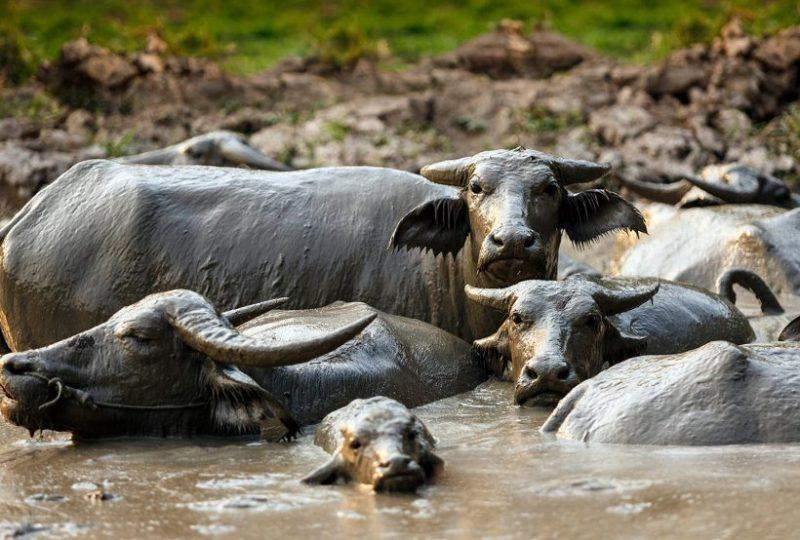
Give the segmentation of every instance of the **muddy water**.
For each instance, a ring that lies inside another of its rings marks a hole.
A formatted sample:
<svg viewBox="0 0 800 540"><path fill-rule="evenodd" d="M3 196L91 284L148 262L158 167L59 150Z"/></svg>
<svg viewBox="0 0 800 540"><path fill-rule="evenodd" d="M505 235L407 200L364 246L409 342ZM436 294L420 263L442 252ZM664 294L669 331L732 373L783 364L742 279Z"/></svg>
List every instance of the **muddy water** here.
<svg viewBox="0 0 800 540"><path fill-rule="evenodd" d="M204 536L266 538L270 537L355 536L474 538L599 538L698 537L739 538L745 536L792 537L800 527L800 445L704 448L620 447L559 442L542 436L537 430L547 415L543 410L512 407L507 383L489 382L476 391L420 408L418 412L438 439L447 467L436 483L415 495L377 495L359 486L305 487L297 479L326 460L326 454L312 445L310 429L297 443L279 445L250 440L118 441L95 444L72 444L61 436L35 442L15 428L0 426L5 443L0 456L0 535L24 532L41 537L81 536L131 538L147 536L177 538ZM101 503L90 495L100 488L114 498Z"/></svg>

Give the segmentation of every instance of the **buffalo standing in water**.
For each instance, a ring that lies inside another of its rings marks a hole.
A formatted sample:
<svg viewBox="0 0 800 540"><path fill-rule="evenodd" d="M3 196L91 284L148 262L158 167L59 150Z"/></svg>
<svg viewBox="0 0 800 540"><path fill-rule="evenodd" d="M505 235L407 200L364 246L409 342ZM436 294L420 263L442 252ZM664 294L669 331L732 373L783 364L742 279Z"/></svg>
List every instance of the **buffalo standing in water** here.
<svg viewBox="0 0 800 540"><path fill-rule="evenodd" d="M542 431L560 438L603 443L665 445L709 445L800 442L800 410L798 403L800 345L796 343L755 344L739 346L718 340L686 353L665 356L633 358L613 367L575 387L560 403L542 427Z"/></svg>
<svg viewBox="0 0 800 540"><path fill-rule="evenodd" d="M434 453L435 441L423 423L402 404L382 396L365 399L358 399L325 417L316 432L315 443L332 455L331 460L305 478L304 482L311 484L331 484L340 480L345 481L353 480L373 486L375 491L413 491L429 480L443 465L443 461Z"/></svg>
<svg viewBox="0 0 800 540"><path fill-rule="evenodd" d="M553 405L580 382L596 375L607 366L641 354L663 354L687 351L714 340L723 339L737 343L747 343L754 339L754 334L745 316L730 302L705 290L673 282L649 278L599 278L577 275L562 281L526 281L504 289L479 289L467 287L466 292L471 299L500 311L507 317L496 333L474 343L494 364L498 373L508 363L515 383L514 399L517 404Z"/></svg>
<svg viewBox="0 0 800 540"><path fill-rule="evenodd" d="M131 164L164 165L201 165L224 166L240 166L256 169L275 171L288 171L292 168L264 155L254 148L250 146L242 135L227 131L216 131L194 137L180 143L161 149L145 152L140 154L116 158L116 162Z"/></svg>
<svg viewBox="0 0 800 540"><path fill-rule="evenodd" d="M566 186L595 179L609 171L606 165L558 158L527 149L483 152L472 157L425 166L421 176L391 169L364 167L327 168L285 173L268 173L226 168L134 166L102 161L85 162L74 167L30 201L0 233L0 326L11 350L40 347L99 324L119 309L150 293L177 288L196 290L224 309L287 293L294 308L315 307L339 300L360 300L383 311L429 322L469 340L493 332L500 321L492 311L466 305L463 286L503 287L524 279L555 279L562 230L574 241L586 242L615 229L646 230L641 216L635 208L614 193L596 189L572 194ZM394 250L385 249L390 238Z"/></svg>
<svg viewBox="0 0 800 540"><path fill-rule="evenodd" d="M266 433L272 438L276 417L284 426L279 433L295 434L297 426L317 422L327 414L357 398L386 395L412 407L470 390L487 378L483 364L473 356L470 344L430 324L378 312L360 303L341 303L316 310L272 312L234 328L233 324L260 307L220 315L210 303L194 292L180 290L152 295L124 309L99 326L42 349L4 355L0 371L1 411L6 418L31 430L47 428L72 432L79 437L228 435Z"/></svg>

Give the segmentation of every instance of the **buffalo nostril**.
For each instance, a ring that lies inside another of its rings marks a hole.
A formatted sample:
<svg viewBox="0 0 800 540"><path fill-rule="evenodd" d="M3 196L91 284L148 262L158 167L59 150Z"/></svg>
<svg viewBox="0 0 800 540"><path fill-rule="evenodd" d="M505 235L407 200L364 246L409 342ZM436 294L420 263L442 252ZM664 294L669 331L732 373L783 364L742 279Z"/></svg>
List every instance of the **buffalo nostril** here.
<svg viewBox="0 0 800 540"><path fill-rule="evenodd" d="M497 246L502 247L504 243L502 238L493 233L494 234L490 234L489 238L491 242Z"/></svg>
<svg viewBox="0 0 800 540"><path fill-rule="evenodd" d="M35 370L32 362L26 358L15 357L12 357L2 360L2 368L12 374L17 375L24 374Z"/></svg>
<svg viewBox="0 0 800 540"><path fill-rule="evenodd" d="M409 465L411 461L411 457L406 455L399 456L394 456L387 460L380 462L380 467L387 469L397 469Z"/></svg>
<svg viewBox="0 0 800 540"><path fill-rule="evenodd" d="M565 380L569 377L570 373L570 368L567 366L563 366L558 369L556 375L559 380Z"/></svg>
<svg viewBox="0 0 800 540"><path fill-rule="evenodd" d="M524 369L524 373L529 379L533 380L537 379L538 375L532 366L528 365L526 365Z"/></svg>

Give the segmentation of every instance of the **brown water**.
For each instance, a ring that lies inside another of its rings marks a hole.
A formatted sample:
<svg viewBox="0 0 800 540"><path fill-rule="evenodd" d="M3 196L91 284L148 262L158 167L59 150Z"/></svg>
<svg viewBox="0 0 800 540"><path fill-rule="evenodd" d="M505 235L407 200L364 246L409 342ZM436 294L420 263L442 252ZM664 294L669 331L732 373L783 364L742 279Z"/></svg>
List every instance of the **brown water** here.
<svg viewBox="0 0 800 540"><path fill-rule="evenodd" d="M208 536L257 538L325 536L479 538L651 538L690 538L793 537L800 526L800 445L700 448L618 447L561 442L542 436L537 430L546 417L546 411L512 406L507 383L489 382L473 392L419 408L418 413L439 440L439 452L447 466L435 484L414 495L375 494L361 486L306 487L297 479L323 462L328 455L312 445L311 429L295 444L272 444L250 440L124 441L74 445L61 436L35 442L18 429L0 425L0 436L7 440L0 454L0 535L23 531L38 537L84 536L125 538L156 537L181 538ZM103 502L91 501L86 495L100 487L116 498Z"/></svg>

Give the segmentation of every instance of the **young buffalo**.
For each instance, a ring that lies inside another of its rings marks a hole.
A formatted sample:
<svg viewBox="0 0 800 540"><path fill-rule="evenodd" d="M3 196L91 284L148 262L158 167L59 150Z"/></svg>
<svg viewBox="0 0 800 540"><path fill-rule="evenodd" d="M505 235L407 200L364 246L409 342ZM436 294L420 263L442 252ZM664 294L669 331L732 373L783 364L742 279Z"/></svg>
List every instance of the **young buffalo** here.
<svg viewBox="0 0 800 540"><path fill-rule="evenodd" d="M433 451L436 442L423 423L400 402L379 396L368 399L359 399L325 417L316 432L315 443L332 455L331 460L305 478L304 482L311 484L326 484L351 480L370 485L377 491L413 491L430 479L444 463Z"/></svg>
<svg viewBox="0 0 800 540"><path fill-rule="evenodd" d="M495 334L474 343L488 357L496 360L495 370L499 372L509 363L515 384L514 399L517 404L553 405L580 382L594 376L607 366L637 355L675 353L693 349L710 341L723 339L736 343L753 341L754 334L745 316L730 302L705 290L660 279L599 278L581 275L575 275L563 281L528 281L503 289L465 288L470 299L505 313L507 318Z"/></svg>

